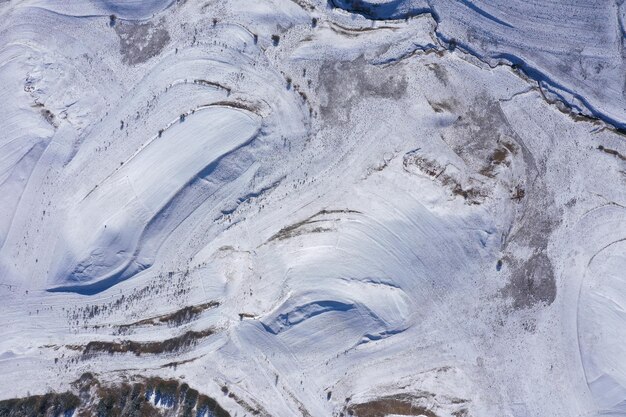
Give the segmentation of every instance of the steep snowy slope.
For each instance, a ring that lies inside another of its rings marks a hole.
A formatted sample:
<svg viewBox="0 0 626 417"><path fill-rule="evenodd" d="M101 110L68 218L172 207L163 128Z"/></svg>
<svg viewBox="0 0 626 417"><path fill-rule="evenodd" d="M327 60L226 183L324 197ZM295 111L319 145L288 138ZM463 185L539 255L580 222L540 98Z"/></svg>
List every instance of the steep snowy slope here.
<svg viewBox="0 0 626 417"><path fill-rule="evenodd" d="M370 19L403 19L429 12L438 23L437 34L440 41L450 47L458 48L477 57L492 66L502 64L515 65L547 90L549 99L563 101L576 110L601 119L621 128L625 128L623 117L626 110L624 62L624 38L626 34L623 21L625 10L624 2L571 0L565 1L479 0L329 0L332 6L365 16Z"/></svg>
<svg viewBox="0 0 626 417"><path fill-rule="evenodd" d="M0 92L2 99L0 150L0 355L0 415L140 415L387 416L617 416L626 413L625 311L626 163L622 11L621 5L579 2L266 0L258 1L80 1L27 0L1 4Z"/></svg>

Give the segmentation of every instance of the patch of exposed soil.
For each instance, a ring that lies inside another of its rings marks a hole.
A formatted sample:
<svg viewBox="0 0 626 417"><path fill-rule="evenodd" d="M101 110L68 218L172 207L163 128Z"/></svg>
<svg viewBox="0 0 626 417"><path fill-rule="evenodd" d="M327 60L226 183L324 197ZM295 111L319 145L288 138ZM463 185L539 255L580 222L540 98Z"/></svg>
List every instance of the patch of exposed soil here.
<svg viewBox="0 0 626 417"><path fill-rule="evenodd" d="M601 145L599 145L597 149L602 151L606 153L614 156L624 161L626 161L626 156L622 155L622 154L615 150L607 148Z"/></svg>
<svg viewBox="0 0 626 417"><path fill-rule="evenodd" d="M341 415L345 415L359 417L384 417L392 415L407 416L440 417L436 412L438 409L433 407L433 400L436 396L441 401L435 401L436 405L440 403L447 407L453 407L446 414L451 413L452 415L461 417L467 415L467 400L456 398L440 398L434 394L426 392L422 392L414 395L408 394L399 394L381 397L365 402L349 405Z"/></svg>
<svg viewBox="0 0 626 417"><path fill-rule="evenodd" d="M83 356L89 356L101 353L115 354L118 353L132 353L138 356L142 354L157 354L177 352L195 345L201 339L208 337L215 332L211 329L207 329L202 331L189 331L179 336L161 341L137 342L139 341L124 340L119 342L93 341L84 346L83 351Z"/></svg>
<svg viewBox="0 0 626 417"><path fill-rule="evenodd" d="M167 30L163 26L163 21L156 24L152 22L144 23L131 22L127 21L122 22L120 21L114 27L115 31L119 38L120 44L120 50L123 62L129 65L134 65L142 63L159 54L170 40L170 36Z"/></svg>
<svg viewBox="0 0 626 417"><path fill-rule="evenodd" d="M285 227L280 230L269 239L268 242L287 239L306 233L317 233L331 231L331 228L317 226L312 228L304 229L305 226L321 222L325 222L329 219L319 218L330 214L353 213L359 213L358 211L352 210L322 210L306 219L291 225Z"/></svg>
<svg viewBox="0 0 626 417"><path fill-rule="evenodd" d="M320 113L323 118L330 120L348 120L353 106L360 102L365 98L372 97L385 98L399 101L406 93L408 82L404 74L395 72L391 73L368 63L362 57L349 62L329 62L320 69L318 94L323 98L320 108Z"/></svg>
<svg viewBox="0 0 626 417"><path fill-rule="evenodd" d="M515 261L510 283L504 289L505 294L511 296L513 300L513 307L517 309L530 307L538 303L552 304L556 296L556 285L552 263L544 252L539 252L534 254L528 259L521 262Z"/></svg>
<svg viewBox="0 0 626 417"><path fill-rule="evenodd" d="M358 417L385 417L389 415L415 416L438 417L434 412L421 405L417 405L412 396L403 394L388 396L361 403L351 405L347 407L347 415Z"/></svg>
<svg viewBox="0 0 626 417"><path fill-rule="evenodd" d="M449 189L453 195L462 197L468 204L472 205L482 203L489 194L487 190L477 181L471 179L464 181L454 174L446 172L447 168L435 160L427 157L417 151L413 151L406 154L403 159L403 166L406 172L412 172L412 168L417 168L418 171L430 178L441 186Z"/></svg>
<svg viewBox="0 0 626 417"><path fill-rule="evenodd" d="M556 296L556 284L553 267L547 253L550 234L559 224L559 208L554 206L554 198L544 182L544 176L546 172L546 161L536 159L524 142L522 138L512 127L498 102L486 97L478 101L457 119L444 135L444 140L464 162L468 175L480 174L487 184L500 184L510 192L510 203L515 214L508 228L503 229L502 252L509 274L509 281L502 290L503 295L511 297L515 309L529 308L539 304L551 304ZM522 259L514 253L532 253L527 258Z"/></svg>
<svg viewBox="0 0 626 417"><path fill-rule="evenodd" d="M183 324L188 323L193 320L203 312L206 310L219 306L219 302L212 301L203 304L188 306L174 312L142 320L128 324L120 325L119 328L121 332L123 332L133 327L165 324L171 326L179 326Z"/></svg>

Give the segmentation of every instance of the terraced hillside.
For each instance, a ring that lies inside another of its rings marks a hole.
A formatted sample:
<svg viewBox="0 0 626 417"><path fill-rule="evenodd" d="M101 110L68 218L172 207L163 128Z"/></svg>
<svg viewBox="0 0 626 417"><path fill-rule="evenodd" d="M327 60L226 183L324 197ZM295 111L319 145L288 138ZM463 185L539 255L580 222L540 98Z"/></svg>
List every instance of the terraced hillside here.
<svg viewBox="0 0 626 417"><path fill-rule="evenodd" d="M626 413L626 278L626 115L623 2L487 0L79 0L15 0L0 2L0 374L0 416L325 416L529 417L620 416Z"/></svg>

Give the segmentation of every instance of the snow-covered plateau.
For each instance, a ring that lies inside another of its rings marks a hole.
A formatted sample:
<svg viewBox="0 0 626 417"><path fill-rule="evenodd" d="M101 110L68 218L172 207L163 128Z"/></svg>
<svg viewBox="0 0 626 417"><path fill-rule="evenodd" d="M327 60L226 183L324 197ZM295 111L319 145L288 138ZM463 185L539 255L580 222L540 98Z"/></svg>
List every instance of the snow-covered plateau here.
<svg viewBox="0 0 626 417"><path fill-rule="evenodd" d="M625 1L583 0L3 0L0 11L0 416L69 416L452 417L614 417L626 415L626 9Z"/></svg>

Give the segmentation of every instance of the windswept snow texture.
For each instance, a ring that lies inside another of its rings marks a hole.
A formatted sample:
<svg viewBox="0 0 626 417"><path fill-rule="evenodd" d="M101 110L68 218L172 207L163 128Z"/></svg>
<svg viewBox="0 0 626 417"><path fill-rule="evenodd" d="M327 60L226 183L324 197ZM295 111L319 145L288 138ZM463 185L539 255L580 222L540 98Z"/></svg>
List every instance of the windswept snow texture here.
<svg viewBox="0 0 626 417"><path fill-rule="evenodd" d="M250 142L260 127L258 121L241 110L224 107L209 108L198 111L189 116L187 121L179 123L149 141L136 153L71 208L64 230L61 250L55 255L60 262L55 282L62 284L73 284L96 283L92 291L104 288L123 278L151 265L159 244L167 235L167 227L147 227L159 221L167 206L190 185L195 178L204 171L209 170L229 153ZM144 241L153 248L137 248ZM80 287L68 287L64 289L80 291ZM137 259L138 253L144 257Z"/></svg>
<svg viewBox="0 0 626 417"><path fill-rule="evenodd" d="M131 416L134 404L169 415L296 416L547 417L626 415L626 180L624 27L625 7L621 2L484 0L229 0L217 1L25 0L0 3L0 286L0 414L17 415L49 398L40 410L76 415L89 410ZM162 391L152 393L145 381L159 381Z"/></svg>
<svg viewBox="0 0 626 417"><path fill-rule="evenodd" d="M141 20L150 18L180 0L88 0L67 2L63 0L31 0L32 6L38 6L59 13L78 17L107 16L113 15L117 18L133 20Z"/></svg>
<svg viewBox="0 0 626 417"><path fill-rule="evenodd" d="M549 92L551 99L566 102L578 111L603 119L625 130L624 116L626 112L626 83L624 38L626 34L624 24L625 2L574 0L560 1L488 0L329 0L330 5L374 20L403 19L422 13L429 13L438 21L437 34L441 42L459 47L493 66L503 63L517 66Z"/></svg>

